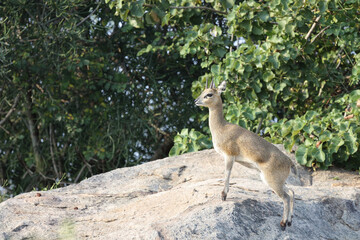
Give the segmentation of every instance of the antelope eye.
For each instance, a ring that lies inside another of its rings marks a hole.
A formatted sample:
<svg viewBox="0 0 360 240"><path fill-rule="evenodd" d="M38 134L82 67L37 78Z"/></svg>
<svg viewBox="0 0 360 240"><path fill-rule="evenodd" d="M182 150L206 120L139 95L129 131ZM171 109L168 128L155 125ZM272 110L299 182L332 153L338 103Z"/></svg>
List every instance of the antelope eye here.
<svg viewBox="0 0 360 240"><path fill-rule="evenodd" d="M208 98L206 97L212 97L214 95L211 93L208 94L204 97Z"/></svg>

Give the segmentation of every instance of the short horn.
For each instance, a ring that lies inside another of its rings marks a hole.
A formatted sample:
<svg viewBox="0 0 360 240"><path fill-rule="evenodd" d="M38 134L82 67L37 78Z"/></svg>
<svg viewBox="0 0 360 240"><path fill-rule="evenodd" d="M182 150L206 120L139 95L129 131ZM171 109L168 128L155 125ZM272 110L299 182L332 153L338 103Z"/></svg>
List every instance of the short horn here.
<svg viewBox="0 0 360 240"><path fill-rule="evenodd" d="M215 84L213 79L210 84L210 87L208 88L214 89L215 88Z"/></svg>
<svg viewBox="0 0 360 240"><path fill-rule="evenodd" d="M205 89L209 88L208 87L208 78L206 76L206 84Z"/></svg>

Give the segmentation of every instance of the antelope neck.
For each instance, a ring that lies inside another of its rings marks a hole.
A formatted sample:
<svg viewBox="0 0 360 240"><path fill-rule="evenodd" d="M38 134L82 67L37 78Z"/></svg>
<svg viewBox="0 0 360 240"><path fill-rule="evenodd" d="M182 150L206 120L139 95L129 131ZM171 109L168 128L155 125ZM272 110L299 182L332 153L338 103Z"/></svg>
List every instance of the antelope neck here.
<svg viewBox="0 0 360 240"><path fill-rule="evenodd" d="M226 122L223 115L223 110L222 103L220 100L220 102L210 108L209 109L209 125L211 133L213 134L216 132L214 131L219 131L226 123Z"/></svg>

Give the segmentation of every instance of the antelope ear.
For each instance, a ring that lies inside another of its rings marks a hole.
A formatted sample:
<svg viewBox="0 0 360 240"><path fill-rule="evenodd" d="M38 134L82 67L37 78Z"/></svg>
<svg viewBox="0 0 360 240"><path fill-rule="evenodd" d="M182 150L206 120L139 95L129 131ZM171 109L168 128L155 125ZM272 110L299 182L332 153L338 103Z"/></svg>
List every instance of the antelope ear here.
<svg viewBox="0 0 360 240"><path fill-rule="evenodd" d="M226 81L224 81L218 86L217 91L220 93L224 92L226 89Z"/></svg>

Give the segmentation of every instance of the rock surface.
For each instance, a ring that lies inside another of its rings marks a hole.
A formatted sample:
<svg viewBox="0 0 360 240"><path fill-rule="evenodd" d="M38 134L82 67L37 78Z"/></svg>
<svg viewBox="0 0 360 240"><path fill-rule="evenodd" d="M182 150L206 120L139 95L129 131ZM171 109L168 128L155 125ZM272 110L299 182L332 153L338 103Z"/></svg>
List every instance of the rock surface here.
<svg viewBox="0 0 360 240"><path fill-rule="evenodd" d="M298 176L291 175L288 180L288 186L295 191L295 212L292 226L281 232L279 225L283 206L281 201L261 180L257 171L235 164L230 181L231 185L227 201L223 202L220 195L223 187L224 164L220 156L213 150L203 151L160 160L133 167L119 169L92 177L78 184L63 188L44 192L32 192L19 195L0 204L0 239L132 239L317 239L360 239L360 176L346 171L320 171L313 173L298 167Z"/></svg>

